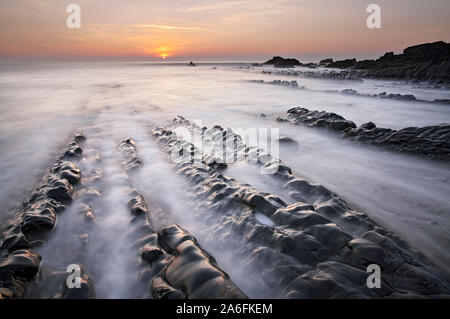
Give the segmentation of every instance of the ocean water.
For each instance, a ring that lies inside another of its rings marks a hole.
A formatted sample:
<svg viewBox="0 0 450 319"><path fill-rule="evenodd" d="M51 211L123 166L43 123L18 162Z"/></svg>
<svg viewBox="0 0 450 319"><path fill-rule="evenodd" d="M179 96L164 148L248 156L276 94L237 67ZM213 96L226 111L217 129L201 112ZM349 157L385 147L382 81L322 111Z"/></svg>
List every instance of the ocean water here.
<svg viewBox="0 0 450 319"><path fill-rule="evenodd" d="M177 114L209 126L218 124L235 128L278 128L281 134L298 140L298 146L280 146L280 158L300 176L324 185L347 201L356 209L366 212L372 219L400 236L444 270L450 269L450 171L448 165L372 149L343 141L322 132L275 121L276 116L283 116L288 109L295 106L335 112L358 124L371 121L381 127L398 128L450 123L450 106L426 102L438 99L450 99L450 90L432 89L391 81L366 80L361 82L314 79L261 73L261 68L244 68L239 64L200 64L196 67L189 67L184 64L159 64L127 62L91 63L1 64L0 72L0 220L6 220L17 209L74 131L84 130L107 164L104 171L113 177L121 168L115 147L122 139L131 136L136 140L145 165L141 173L133 179L133 184L172 212L167 222L177 222L194 233L244 291L254 297L265 297L246 279L245 271L234 266L227 252L218 251L197 232L201 227L186 212L186 203L180 194L184 191L183 177L175 175L148 133L150 127L167 124ZM116 248L124 246L122 240L111 235L123 231L122 212L117 211L123 196L120 179L111 178L103 200L99 205L106 221L97 241L110 242L103 249L109 252L106 264L113 268L121 258L113 254ZM98 280L99 297L129 297L131 288L126 286L127 274L119 270ZM279 194L276 184L248 167L236 166L225 173L264 191ZM412 94L425 102L410 102L326 93L327 90L350 89L363 93L389 93ZM41 253L51 262L58 264L59 256L51 251L58 245L73 217L62 213L55 235ZM256 83L249 80L276 80L297 80L303 90Z"/></svg>

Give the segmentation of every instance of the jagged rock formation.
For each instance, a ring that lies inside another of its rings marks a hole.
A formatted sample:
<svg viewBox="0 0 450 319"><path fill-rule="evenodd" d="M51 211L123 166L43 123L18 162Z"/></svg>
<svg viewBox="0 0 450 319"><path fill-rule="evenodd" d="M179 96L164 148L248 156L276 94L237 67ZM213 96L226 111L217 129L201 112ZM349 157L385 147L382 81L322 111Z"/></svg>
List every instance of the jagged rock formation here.
<svg viewBox="0 0 450 319"><path fill-rule="evenodd" d="M319 65L324 66L328 65L332 63L333 63L333 59L331 58L326 58L328 59L324 59L319 62Z"/></svg>
<svg viewBox="0 0 450 319"><path fill-rule="evenodd" d="M445 124L423 127L419 128L415 127L410 127L399 130L395 130L386 128L378 128L374 123L370 122L357 127L355 123L346 119L339 115L323 111L312 111L305 108L298 107L287 110L288 118L291 122L312 127L324 128L339 133L345 138L365 143L384 147L397 152L404 152L417 154L436 159L445 160L450 160L450 124Z"/></svg>
<svg viewBox="0 0 450 319"><path fill-rule="evenodd" d="M27 200L23 203L23 207L9 222L2 234L0 244L0 298L18 298L23 297L27 285L39 271L41 257L32 248L44 242L47 234L55 227L58 214L62 212L73 199L76 185L80 182L81 174L74 161L80 157L82 153L80 145L85 139L84 135L80 133L75 135L67 146L57 162L44 174L36 188L32 191Z"/></svg>
<svg viewBox="0 0 450 319"><path fill-rule="evenodd" d="M263 63L263 64L268 65L274 65L274 67L279 68L291 68L296 66L300 66L302 64L297 60L292 58L288 58L286 59L279 56L274 56L273 58Z"/></svg>
<svg viewBox="0 0 450 319"><path fill-rule="evenodd" d="M125 159L125 162L123 163L125 170L132 170L138 168L142 166L142 161L139 159L136 148L136 145L133 139L129 138L126 139L120 143L119 148L122 154Z"/></svg>
<svg viewBox="0 0 450 319"><path fill-rule="evenodd" d="M360 93L353 89L345 89L340 91L332 90L326 92L335 93L339 93L347 95L366 97L371 97L387 99L393 99L407 101L417 101L416 97L414 95L408 94L387 94L386 92L382 92L377 94L371 94L367 93L367 94Z"/></svg>
<svg viewBox="0 0 450 319"><path fill-rule="evenodd" d="M353 59L349 59L337 61L331 62L331 63L327 65L327 67L332 68L349 68L354 67L357 63L357 61L354 57Z"/></svg>
<svg viewBox="0 0 450 319"><path fill-rule="evenodd" d="M219 127L203 128L179 116L168 128L157 128L152 131L153 136L167 154L187 153L192 156L184 161L174 163L175 169L189 180L191 187L188 196L207 212L216 212L217 217L213 218L207 214L200 217L214 223L208 233L219 242L232 241L237 235L244 240L236 248L236 255L261 270L263 279L284 298L377 298L407 296L411 297L444 295L448 297L450 290L449 282L421 254L410 249L406 243L392 233L378 226L364 214L353 210L340 198L322 186L294 176L291 169L259 148L243 145L242 138L231 130ZM188 127L202 135L204 143L234 145L232 158L240 158L274 172L266 177L276 179L286 195L284 199L269 193L263 193L247 184L243 184L226 176L203 160L209 155L200 152L198 148L175 134L173 130L180 126ZM382 289L369 289L366 284L367 276L366 267L371 264L379 264L382 270ZM275 226L266 225L257 219L257 214L263 214L272 220ZM256 158L256 163L249 159Z"/></svg>
<svg viewBox="0 0 450 319"><path fill-rule="evenodd" d="M156 299L182 299L186 298L195 299L241 299L247 297L239 288L232 283L228 275L219 268L214 258L200 246L194 236L177 225L166 226L157 232L153 229L152 220L143 196L136 190L131 191L132 198L127 204L132 217L131 222L135 228L128 235L134 240L133 247L139 251L142 261L146 265L140 277L150 282L150 296ZM132 156L127 152L122 152L126 163L125 167L132 165L137 158L136 144L133 139L129 138L121 142L121 146L125 144L133 146Z"/></svg>
<svg viewBox="0 0 450 319"><path fill-rule="evenodd" d="M419 81L425 81L437 84L443 84L448 85L450 82L450 44L442 41L429 43L412 46L405 49L402 54L395 55L392 51L388 53L376 60L369 60L357 61L354 59L332 62L326 66L336 68L352 68L356 70L363 70L359 73L361 77L382 78L388 78Z"/></svg>
<svg viewBox="0 0 450 319"><path fill-rule="evenodd" d="M299 87L298 82L294 80L295 81L287 81L279 80L275 80L268 82L263 81L265 80L251 80L250 82L256 83L269 84L280 86L282 86L292 88L305 88L302 86L303 87Z"/></svg>
<svg viewBox="0 0 450 319"><path fill-rule="evenodd" d="M355 72L349 71L341 71L337 72L332 70L330 71L323 71L318 72L310 71L286 70L272 71L265 70L261 72L264 74L273 74L287 76L297 76L306 78L327 79L341 80L350 81L357 81L361 82L363 80Z"/></svg>

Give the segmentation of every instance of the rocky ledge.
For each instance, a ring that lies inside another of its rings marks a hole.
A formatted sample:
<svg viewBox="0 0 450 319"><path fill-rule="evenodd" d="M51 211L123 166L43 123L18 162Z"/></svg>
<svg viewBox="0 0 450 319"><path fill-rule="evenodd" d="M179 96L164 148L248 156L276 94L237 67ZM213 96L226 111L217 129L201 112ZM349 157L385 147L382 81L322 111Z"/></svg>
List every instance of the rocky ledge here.
<svg viewBox="0 0 450 319"><path fill-rule="evenodd" d="M33 248L44 243L47 235L55 227L57 220L57 215L64 211L68 205L72 202L75 191L75 186L80 182L81 173L76 164L82 153L81 144L85 139L84 135L80 133L75 135L67 145L58 160L48 170L23 204L22 208L17 212L7 224L0 237L0 298L23 298L27 286L40 269L41 256Z"/></svg>
<svg viewBox="0 0 450 319"><path fill-rule="evenodd" d="M406 243L391 232L377 225L365 214L351 209L347 203L324 187L293 175L291 169L259 148L245 146L242 138L229 128L225 129L217 125L211 128L201 127L190 121L178 116L169 127L152 129L153 137L167 154L191 154L190 159L172 164L178 173L186 177L191 186L186 195L200 208L196 212L201 220L207 220L210 225L207 234L219 244L237 242L234 247L235 255L243 264L255 266L255 282L265 281L281 298L386 298L409 297L449 297L450 287L446 278L424 256L408 247ZM202 136L204 143L217 146L232 143L235 158L257 158L255 162L249 160L248 165L258 165L274 173L265 177L279 182L283 198L269 193L262 192L247 184L242 183L225 175L227 168L234 164L230 163L218 170L215 165L218 159L214 155L201 152L197 147L176 134L175 130L181 125ZM381 289L369 289L366 283L367 277L366 267L371 264L377 264L382 268ZM260 222L259 214L265 215L272 224Z"/></svg>
<svg viewBox="0 0 450 319"><path fill-rule="evenodd" d="M329 130L339 134L344 138L364 143L383 147L396 152L403 152L415 154L438 160L448 161L450 158L450 124L444 124L422 127L409 127L399 130L395 130L387 128L380 128L371 122L365 123L358 127L354 122L348 120L337 114L323 111L310 110L300 107L296 107L288 110L288 121L305 126L321 128Z"/></svg>
<svg viewBox="0 0 450 319"><path fill-rule="evenodd" d="M395 55L393 52L389 52L378 59L357 61L356 59L350 59L332 62L326 65L330 68L336 68L358 70L361 77L380 78L385 78L418 81L424 81L439 85L450 85L450 43L439 41L440 42L429 43L412 46L405 49L402 54Z"/></svg>

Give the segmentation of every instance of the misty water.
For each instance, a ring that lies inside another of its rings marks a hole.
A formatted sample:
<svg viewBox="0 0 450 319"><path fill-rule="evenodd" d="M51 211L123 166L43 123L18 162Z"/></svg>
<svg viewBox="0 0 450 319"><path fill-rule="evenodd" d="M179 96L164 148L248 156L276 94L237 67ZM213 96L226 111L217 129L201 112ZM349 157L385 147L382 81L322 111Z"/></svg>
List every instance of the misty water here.
<svg viewBox="0 0 450 319"><path fill-rule="evenodd" d="M219 264L250 297L270 297L249 274L253 271L233 260L232 251L220 249L207 236L207 225L190 215L189 201L182 194L188 188L183 177L173 172L168 158L150 138L149 127L164 125L178 114L209 127L218 124L235 128L279 128L280 134L296 139L297 145L280 145L280 158L299 176L323 185L346 200L355 209L365 212L376 222L400 236L446 272L450 267L450 172L448 163L440 163L392 153L344 141L324 132L274 121L290 108L296 106L335 112L358 124L373 121L377 126L397 129L410 126L424 126L450 122L450 109L448 105L426 102L438 99L450 99L450 91L389 81L367 80L363 82L311 79L262 73L260 68L243 68L238 64L201 64L194 68L179 64L122 63L92 63L8 64L0 65L0 220L4 221L15 212L74 131L83 130L88 138L86 153L95 152L103 159L101 167L88 160L81 163L81 172L102 169L105 180L102 185L90 185L101 191L102 196L93 202L101 225L86 256L86 264L96 279L97 296L106 298L131 297L141 289L132 270L135 253L129 248L124 234L127 230L127 202L130 195L124 190L130 185L139 189L147 201L148 206L163 207L167 214L154 214L153 221L155 225L178 223L198 237L199 241L217 260ZM58 218L58 224L47 244L40 251L46 266L60 268L71 262L70 248L84 232L70 208ZM276 181L245 164L235 166L224 173L261 190L284 197ZM117 144L128 136L135 138L144 166L140 172L128 178L121 168ZM394 100L351 96L325 92L350 88L362 93L381 93L412 94L425 102ZM306 89L294 89L253 82L249 80L276 80L295 80ZM263 216L255 216L264 224L272 222Z"/></svg>

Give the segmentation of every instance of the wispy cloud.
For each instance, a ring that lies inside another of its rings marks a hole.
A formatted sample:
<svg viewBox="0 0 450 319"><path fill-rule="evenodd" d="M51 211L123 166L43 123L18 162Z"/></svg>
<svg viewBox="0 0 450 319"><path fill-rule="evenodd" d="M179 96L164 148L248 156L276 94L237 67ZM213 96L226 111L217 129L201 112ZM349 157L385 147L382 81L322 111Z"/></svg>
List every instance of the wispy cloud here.
<svg viewBox="0 0 450 319"><path fill-rule="evenodd" d="M193 7L187 8L186 11L193 12L203 11L210 10L215 10L222 9L235 6L244 4L244 1L223 1L225 2L221 2Z"/></svg>
<svg viewBox="0 0 450 319"><path fill-rule="evenodd" d="M132 25L132 27L141 28L146 28L163 30L167 30L169 31L173 30L198 31L205 31L206 29L201 27L189 26L176 26L172 25L152 24L134 24L136 25Z"/></svg>

